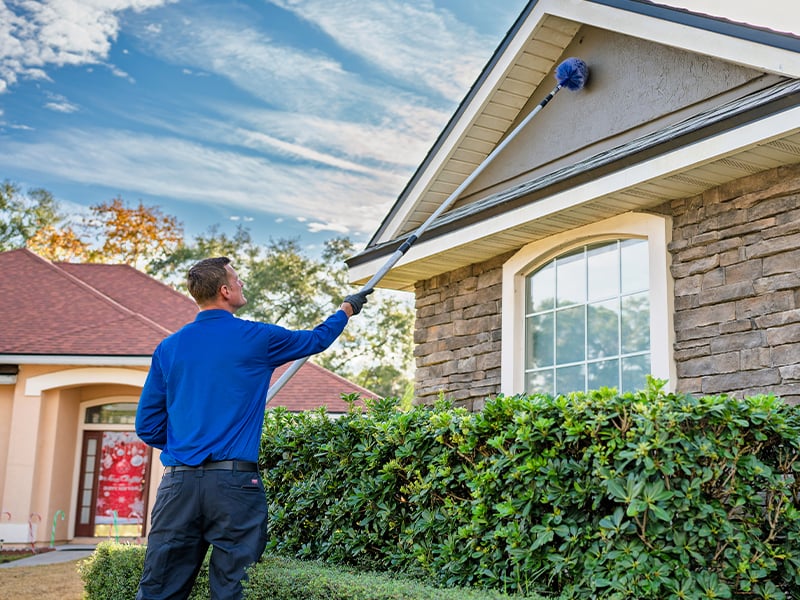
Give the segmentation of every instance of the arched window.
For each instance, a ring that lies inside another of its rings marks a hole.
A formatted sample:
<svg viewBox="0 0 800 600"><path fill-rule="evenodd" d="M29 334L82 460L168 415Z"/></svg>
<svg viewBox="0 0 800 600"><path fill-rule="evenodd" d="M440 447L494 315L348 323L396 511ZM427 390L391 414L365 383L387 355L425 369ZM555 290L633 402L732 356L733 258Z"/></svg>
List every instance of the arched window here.
<svg viewBox="0 0 800 600"><path fill-rule="evenodd" d="M666 389L673 389L675 374L673 354L673 289L668 248L671 234L671 220L665 215L631 212L539 239L524 246L503 264L501 386L504 394L535 393L558 394L609 387L625 392L642 389L647 374L667 381Z"/></svg>
<svg viewBox="0 0 800 600"><path fill-rule="evenodd" d="M609 387L624 391L642 389L646 375L650 373L650 327L648 253L647 241L639 239L619 239L613 241L581 246L553 259L526 277L525 338L525 391L557 394Z"/></svg>

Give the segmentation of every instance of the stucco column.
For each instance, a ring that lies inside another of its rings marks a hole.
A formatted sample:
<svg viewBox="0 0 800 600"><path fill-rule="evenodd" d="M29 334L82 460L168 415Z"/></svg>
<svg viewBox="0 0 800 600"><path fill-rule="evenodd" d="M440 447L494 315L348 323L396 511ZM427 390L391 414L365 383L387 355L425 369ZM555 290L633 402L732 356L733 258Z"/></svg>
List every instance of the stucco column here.
<svg viewBox="0 0 800 600"><path fill-rule="evenodd" d="M7 463L4 490L2 501L2 510L11 514L11 524L27 526L32 513L38 513L43 508L33 506L34 483L36 474L35 467L39 444L39 427L42 405L42 396L25 396L20 386L15 393L11 417ZM45 515L41 515L41 523L34 517L37 533L41 531Z"/></svg>

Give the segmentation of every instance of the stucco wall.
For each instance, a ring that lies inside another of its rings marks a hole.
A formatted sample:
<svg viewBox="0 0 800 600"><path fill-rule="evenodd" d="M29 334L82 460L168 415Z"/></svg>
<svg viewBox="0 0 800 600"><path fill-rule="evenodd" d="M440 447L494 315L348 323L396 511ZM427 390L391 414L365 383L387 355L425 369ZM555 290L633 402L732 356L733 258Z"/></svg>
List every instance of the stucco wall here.
<svg viewBox="0 0 800 600"><path fill-rule="evenodd" d="M773 83L775 79L756 71L706 56L662 45L654 42L584 25L577 36L562 55L582 57L588 61L590 75L586 87L579 93L565 91L536 118L535 124L524 128L504 151L502 159L492 162L466 191L456 206L474 201L473 194L496 185L496 191L548 173L672 124ZM555 79L548 78L520 111L519 122L535 108L552 89Z"/></svg>
<svg viewBox="0 0 800 600"><path fill-rule="evenodd" d="M675 354L679 391L700 394L730 393L740 397L760 393L773 393L793 402L800 402L800 164L750 176L712 190L699 196L671 203L674 231L670 246L675 293Z"/></svg>

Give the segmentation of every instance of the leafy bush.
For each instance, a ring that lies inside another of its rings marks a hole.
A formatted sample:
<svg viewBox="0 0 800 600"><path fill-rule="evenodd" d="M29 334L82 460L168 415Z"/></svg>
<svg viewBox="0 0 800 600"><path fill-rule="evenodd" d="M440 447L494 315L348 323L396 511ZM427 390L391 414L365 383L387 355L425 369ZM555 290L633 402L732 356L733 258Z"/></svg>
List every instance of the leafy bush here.
<svg viewBox="0 0 800 600"><path fill-rule="evenodd" d="M108 541L99 543L91 555L79 564L79 572L84 585L87 600L129 600L135 597L143 568L145 552L145 548L139 545L123 544Z"/></svg>
<svg viewBox="0 0 800 600"><path fill-rule="evenodd" d="M522 593L562 593L572 598L800 598L800 519L797 478L800 436L799 409L768 395L739 400L726 396L696 398L663 392L663 382L651 380L646 391L621 395L607 389L554 398L543 396L494 398L477 414L442 403L399 413L388 399L369 403L366 416L355 410L333 422L321 412L294 415L278 410L266 414L261 456L271 513L271 551L293 556L402 572L447 586L473 586Z"/></svg>
<svg viewBox="0 0 800 600"><path fill-rule="evenodd" d="M79 564L79 572L83 582L86 600L129 600L135 597L143 570L146 547L141 545L125 544L109 541L98 543L93 553ZM189 596L190 600L209 600L208 569L208 553Z"/></svg>

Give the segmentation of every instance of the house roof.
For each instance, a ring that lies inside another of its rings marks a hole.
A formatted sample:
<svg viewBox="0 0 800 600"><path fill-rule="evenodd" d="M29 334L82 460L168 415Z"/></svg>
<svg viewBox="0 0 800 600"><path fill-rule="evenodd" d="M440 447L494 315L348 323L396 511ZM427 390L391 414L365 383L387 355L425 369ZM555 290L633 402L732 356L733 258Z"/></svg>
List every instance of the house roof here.
<svg viewBox="0 0 800 600"><path fill-rule="evenodd" d="M358 394L363 398L376 398L375 394L320 366L310 361L306 361L295 374L268 403L267 408L283 407L292 412L297 412L314 409L325 406L328 413L346 413L349 409L348 403L340 398L342 394ZM272 384L285 372L289 364L277 368L271 380ZM356 406L363 406L363 401L357 401Z"/></svg>
<svg viewBox="0 0 800 600"><path fill-rule="evenodd" d="M127 265L52 263L24 248L0 253L0 271L5 275L0 281L0 294L7 299L0 308L0 363L33 362L57 358L72 362L84 357L93 357L100 361L136 357L149 358L160 340L195 319L198 309L193 300L151 277ZM341 398L341 394L357 393L364 397L374 398L375 394L319 366L307 361L271 401L271 405L284 406L291 411L309 410L325 404L331 413L347 412L348 406ZM284 372L288 365L276 370L273 381Z"/></svg>
<svg viewBox="0 0 800 600"><path fill-rule="evenodd" d="M150 356L158 343L175 328L176 320L186 322L194 318L197 308L194 302L154 279L140 274L130 267L95 264L77 266L49 262L26 249L0 253L0 270L5 274L0 283L0 292L7 300L0 309L0 355L83 355L113 357L132 356ZM145 301L152 300L153 306L144 308ZM116 293L114 287L125 293Z"/></svg>
<svg viewBox="0 0 800 600"><path fill-rule="evenodd" d="M562 157L529 169L530 176L508 181L476 179L452 207L432 223L426 233L382 280L381 286L411 290L415 281L479 261L580 224L696 194L727 181L773 167L800 161L800 113L797 89L786 81L800 79L800 37L640 0L541 0L529 2L362 253L348 260L352 280L363 283L410 233L415 232L508 135L555 83L548 75L572 52L579 52L586 32L611 32L715 60L710 69L720 64L747 71L767 92L758 97L756 85L748 98L720 94L714 118L676 112L670 122L653 121L653 127L634 139L629 130L603 140L600 148L587 144ZM582 115L591 115L601 94L580 92L548 112L550 134L555 122L571 132ZM608 99L631 90L610 89L616 75L583 55L591 70L589 89L596 78ZM685 135L674 142L651 145L649 153L638 153L643 144L665 138L680 122ZM637 85L658 85L658 80L648 81L649 73L640 73ZM649 160L648 169L632 170Z"/></svg>

